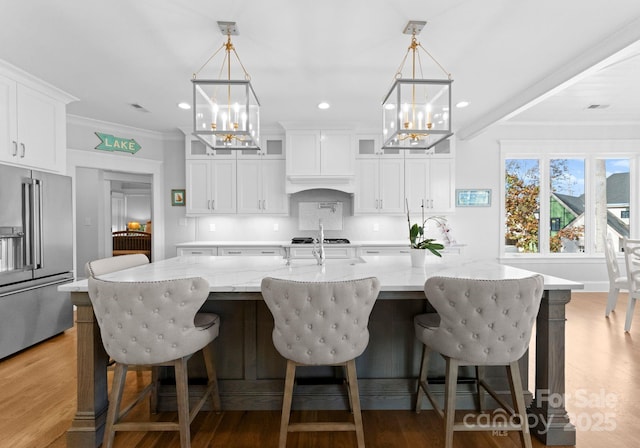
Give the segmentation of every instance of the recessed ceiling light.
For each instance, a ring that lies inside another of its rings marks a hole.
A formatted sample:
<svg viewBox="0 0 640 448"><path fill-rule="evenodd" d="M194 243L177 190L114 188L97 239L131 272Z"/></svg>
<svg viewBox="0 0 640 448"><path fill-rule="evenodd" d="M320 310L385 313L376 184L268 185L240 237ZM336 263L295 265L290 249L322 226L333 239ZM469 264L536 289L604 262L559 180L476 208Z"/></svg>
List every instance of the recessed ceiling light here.
<svg viewBox="0 0 640 448"><path fill-rule="evenodd" d="M464 108L470 105L468 101L461 101L456 104L457 109L458 108Z"/></svg>
<svg viewBox="0 0 640 448"><path fill-rule="evenodd" d="M321 102L316 106L320 109L325 110L330 108L330 104L327 102Z"/></svg>
<svg viewBox="0 0 640 448"><path fill-rule="evenodd" d="M191 105L188 103L184 102L180 102L179 104L178 102L178 107L182 109L187 110L191 109Z"/></svg>

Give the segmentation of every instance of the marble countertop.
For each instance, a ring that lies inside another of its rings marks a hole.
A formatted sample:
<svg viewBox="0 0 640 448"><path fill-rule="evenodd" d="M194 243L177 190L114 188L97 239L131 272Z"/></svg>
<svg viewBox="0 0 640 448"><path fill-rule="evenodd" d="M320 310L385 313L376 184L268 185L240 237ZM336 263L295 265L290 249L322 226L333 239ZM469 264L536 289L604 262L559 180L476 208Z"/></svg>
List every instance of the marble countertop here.
<svg viewBox="0 0 640 448"><path fill-rule="evenodd" d="M210 241L194 241L178 243L176 245L177 248L192 248L196 247L200 248L213 247L272 247L276 246L280 247L301 246L306 246L303 244L292 244L291 240L281 241L283 240L275 241ZM384 247L409 247L409 241L405 239L403 240L351 240L347 246L361 246ZM467 245L463 244L454 244L446 247L449 249L456 248L461 248ZM341 246L345 246L345 244L331 244L324 247Z"/></svg>
<svg viewBox="0 0 640 448"><path fill-rule="evenodd" d="M210 283L210 292L259 292L261 280L266 276L299 281L341 281L373 276L380 280L382 291L422 291L427 278L436 275L484 279L522 278L534 274L533 272L500 264L491 260L484 261L470 260L462 256L429 257L424 268L411 268L410 256L367 256L350 259L327 259L325 266L318 266L315 259L294 259L289 262L279 256L183 256L166 259L99 277L107 280L122 281L155 281L191 277L203 277ZM544 274L545 289L583 289L583 284ZM59 286L58 290L64 292L87 292L87 283L86 279Z"/></svg>

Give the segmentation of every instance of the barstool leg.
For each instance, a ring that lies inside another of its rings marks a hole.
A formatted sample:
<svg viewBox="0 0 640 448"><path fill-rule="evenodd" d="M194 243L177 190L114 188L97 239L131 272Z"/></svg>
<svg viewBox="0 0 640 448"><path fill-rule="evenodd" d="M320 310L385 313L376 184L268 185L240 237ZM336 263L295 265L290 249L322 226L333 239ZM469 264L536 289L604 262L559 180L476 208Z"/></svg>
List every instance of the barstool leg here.
<svg viewBox="0 0 640 448"><path fill-rule="evenodd" d="M458 361L445 356L446 362L446 373L445 396L445 409L444 413L445 425L445 448L453 448L453 437L456 402L458 367Z"/></svg>
<svg viewBox="0 0 640 448"><path fill-rule="evenodd" d="M365 448L363 426L357 381L357 377L355 360L349 360L346 365L350 392L352 400L353 411L356 434L358 448Z"/></svg>
<svg viewBox="0 0 640 448"><path fill-rule="evenodd" d="M484 373L485 369L484 366L475 366L476 376L476 385L477 391L478 411L483 413L484 409L484 392L482 387L480 383L484 378Z"/></svg>
<svg viewBox="0 0 640 448"><path fill-rule="evenodd" d="M525 448L532 448L532 446L528 423L528 418L524 400L523 390L518 361L513 361L507 367L507 369L514 407L515 412L519 417L521 425L520 437L522 443Z"/></svg>
<svg viewBox="0 0 640 448"><path fill-rule="evenodd" d="M208 378L208 386L214 385L211 391L211 396L214 410L220 413L221 409L221 402L219 392L219 384L217 378L215 363L212 344L210 344L202 349Z"/></svg>
<svg viewBox="0 0 640 448"><path fill-rule="evenodd" d="M422 408L422 400L425 394L424 388L427 380L428 367L429 355L429 350L426 345L423 345L423 350L421 362L420 372L418 382L416 401L415 410L416 413L420 413Z"/></svg>
<svg viewBox="0 0 640 448"><path fill-rule="evenodd" d="M113 428L119 418L120 408L126 377L128 366L116 362L115 366L112 385L111 394L109 398L110 402L108 407L107 418L104 436L104 448L112 448L114 442L115 432Z"/></svg>
<svg viewBox="0 0 640 448"><path fill-rule="evenodd" d="M281 420L279 442L279 448L285 448L287 439L293 391L295 377L296 365L293 361L287 359L287 365L284 390Z"/></svg>
<svg viewBox="0 0 640 448"><path fill-rule="evenodd" d="M178 410L178 416L181 448L190 448L190 418L189 405L188 386L187 363L187 358L182 358L174 362L175 372L176 391Z"/></svg>

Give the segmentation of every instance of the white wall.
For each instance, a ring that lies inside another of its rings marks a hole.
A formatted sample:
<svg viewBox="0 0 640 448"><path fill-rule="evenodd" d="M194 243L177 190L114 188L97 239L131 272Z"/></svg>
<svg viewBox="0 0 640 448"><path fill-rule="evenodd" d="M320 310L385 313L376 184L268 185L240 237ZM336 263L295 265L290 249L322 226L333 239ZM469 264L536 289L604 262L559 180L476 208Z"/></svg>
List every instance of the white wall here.
<svg viewBox="0 0 640 448"><path fill-rule="evenodd" d="M76 263L78 276L84 276L84 266L87 262L101 257L100 248L100 234L103 229L101 225L101 212L102 206L100 197L96 197L95 192L102 188L103 179L100 171L92 168L79 168L76 170L75 181L76 185L81 185L84 187L76 190ZM106 231L110 232L110 228Z"/></svg>

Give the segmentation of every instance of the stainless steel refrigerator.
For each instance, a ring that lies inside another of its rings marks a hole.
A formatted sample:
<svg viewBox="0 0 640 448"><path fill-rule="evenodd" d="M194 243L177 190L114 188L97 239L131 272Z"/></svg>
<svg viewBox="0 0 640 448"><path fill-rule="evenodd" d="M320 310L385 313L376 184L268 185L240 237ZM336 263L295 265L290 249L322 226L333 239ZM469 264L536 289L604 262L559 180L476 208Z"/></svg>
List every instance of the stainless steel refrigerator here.
<svg viewBox="0 0 640 448"><path fill-rule="evenodd" d="M58 285L73 280L72 266L73 262L72 201L71 178L64 176L0 164L0 360L5 357L59 333L73 326L72 306L67 295L57 292Z"/></svg>

